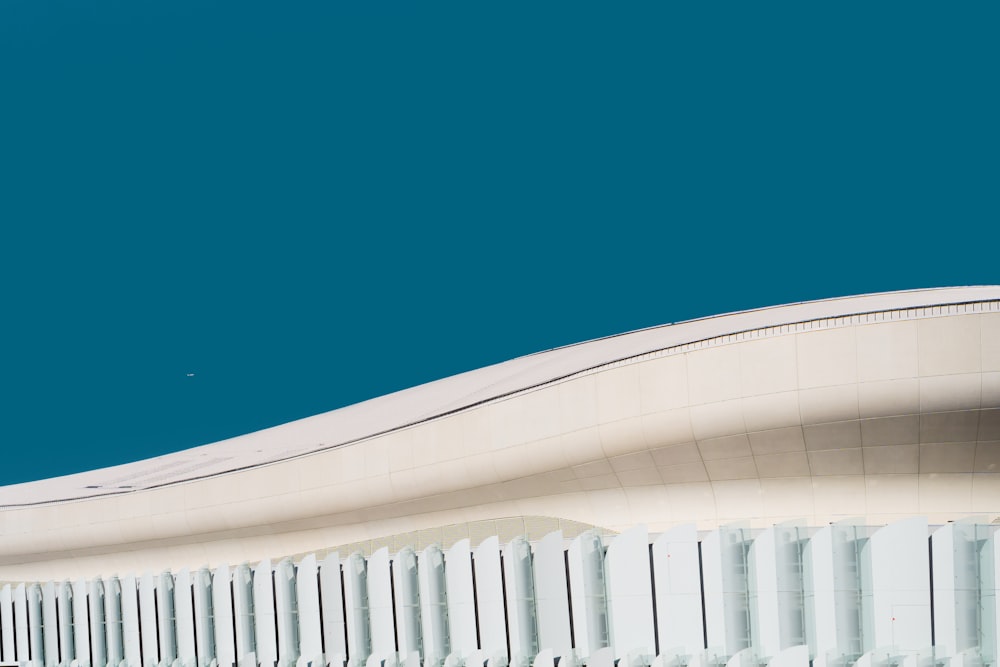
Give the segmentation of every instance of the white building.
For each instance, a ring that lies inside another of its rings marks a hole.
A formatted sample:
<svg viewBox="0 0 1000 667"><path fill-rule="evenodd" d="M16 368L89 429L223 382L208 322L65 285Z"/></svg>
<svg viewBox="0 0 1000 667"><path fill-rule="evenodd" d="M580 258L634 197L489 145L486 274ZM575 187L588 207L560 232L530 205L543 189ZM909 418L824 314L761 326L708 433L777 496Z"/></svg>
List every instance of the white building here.
<svg viewBox="0 0 1000 667"><path fill-rule="evenodd" d="M0 581L0 660L102 666L325 663L500 664L725 663L996 664L999 556L994 538L1000 513L1000 287L973 287L880 294L783 306L658 327L531 355L253 434L145 461L0 489Z"/></svg>

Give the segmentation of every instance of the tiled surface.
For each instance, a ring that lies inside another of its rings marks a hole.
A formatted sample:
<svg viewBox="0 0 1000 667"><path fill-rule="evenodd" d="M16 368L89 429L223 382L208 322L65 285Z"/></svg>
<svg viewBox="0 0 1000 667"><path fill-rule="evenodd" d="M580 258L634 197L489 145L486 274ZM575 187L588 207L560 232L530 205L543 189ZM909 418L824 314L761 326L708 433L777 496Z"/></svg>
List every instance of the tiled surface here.
<svg viewBox="0 0 1000 667"><path fill-rule="evenodd" d="M847 449L861 447L861 429L859 420L851 421L835 422L803 426L803 431L806 449L812 450Z"/></svg>
<svg viewBox="0 0 1000 667"><path fill-rule="evenodd" d="M857 327L857 336L858 378L860 382L866 382L916 377L918 365L917 323L913 321L901 321Z"/></svg>
<svg viewBox="0 0 1000 667"><path fill-rule="evenodd" d="M874 418L914 414L919 411L920 402L919 381L916 377L860 383L858 387L858 403L859 413L862 418Z"/></svg>
<svg viewBox="0 0 1000 667"><path fill-rule="evenodd" d="M862 446L881 446L900 445L919 442L919 414L901 416L869 419L861 420Z"/></svg>
<svg viewBox="0 0 1000 667"><path fill-rule="evenodd" d="M799 389L833 386L857 382L857 348L854 328L846 328L823 330L796 335L797 346L798 371Z"/></svg>
<svg viewBox="0 0 1000 667"><path fill-rule="evenodd" d="M931 318L917 321L919 360L918 372L922 376L930 376L980 372L982 367L981 329L982 315L966 315L953 317Z"/></svg>
<svg viewBox="0 0 1000 667"><path fill-rule="evenodd" d="M746 519L757 524L797 515L814 524L854 515L874 520L919 512L941 518L972 512L1000 515L1000 312L835 326L732 342L626 363L577 376L351 445L240 472L121 496L58 505L0 511L0 570L40 552L51 551L55 560L103 547L114 562L156 561L163 545L210 560L237 552L251 560L268 536L306 551L315 539L349 542L363 534L406 526L407 530L522 513L554 516L612 527L644 522L660 526L692 519L705 528L721 521ZM136 552L132 561L113 549L120 541ZM233 535L246 547L233 550Z"/></svg>
<svg viewBox="0 0 1000 667"><path fill-rule="evenodd" d="M812 475L817 476L850 475L860 475L864 473L864 462L861 447L856 448L824 450L822 451L811 451L807 453Z"/></svg>

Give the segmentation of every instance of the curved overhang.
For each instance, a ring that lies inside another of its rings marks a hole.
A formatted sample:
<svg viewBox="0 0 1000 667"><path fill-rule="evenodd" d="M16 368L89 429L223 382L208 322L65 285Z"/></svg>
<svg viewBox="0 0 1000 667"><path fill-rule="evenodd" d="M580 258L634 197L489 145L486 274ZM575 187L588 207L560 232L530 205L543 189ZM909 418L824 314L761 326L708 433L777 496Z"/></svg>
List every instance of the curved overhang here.
<svg viewBox="0 0 1000 667"><path fill-rule="evenodd" d="M233 562L299 552L445 524L524 515L555 516L614 529L644 522L654 530L689 520L707 528L736 519L764 524L799 517L814 525L853 515L875 524L919 513L937 523L969 514L1000 515L1000 287L968 287L880 294L787 305L662 326L534 354L263 431L145 461L0 489L0 579L24 579Z"/></svg>

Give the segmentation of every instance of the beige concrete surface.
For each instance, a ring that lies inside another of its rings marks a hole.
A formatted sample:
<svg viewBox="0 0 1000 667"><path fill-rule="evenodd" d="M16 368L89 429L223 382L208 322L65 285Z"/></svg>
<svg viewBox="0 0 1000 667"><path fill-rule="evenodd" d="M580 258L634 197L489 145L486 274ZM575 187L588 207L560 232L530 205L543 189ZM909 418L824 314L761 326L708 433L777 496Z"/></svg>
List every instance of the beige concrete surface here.
<svg viewBox="0 0 1000 667"><path fill-rule="evenodd" d="M0 490L0 580L35 580L252 561L455 523L519 516L552 516L618 530L643 522L654 532L691 520L703 529L742 519L759 526L797 517L814 526L852 516L875 525L919 513L934 524L972 514L1000 517L1000 287L896 293L787 306L652 329L534 355L274 429L136 464Z"/></svg>

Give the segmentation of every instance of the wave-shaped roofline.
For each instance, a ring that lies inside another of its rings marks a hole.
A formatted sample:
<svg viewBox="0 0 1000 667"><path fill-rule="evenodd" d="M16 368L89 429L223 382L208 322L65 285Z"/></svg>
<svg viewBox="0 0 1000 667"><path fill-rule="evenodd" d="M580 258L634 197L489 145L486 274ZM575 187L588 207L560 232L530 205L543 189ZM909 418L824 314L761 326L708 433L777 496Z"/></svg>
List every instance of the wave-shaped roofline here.
<svg viewBox="0 0 1000 667"><path fill-rule="evenodd" d="M567 378L602 366L681 345L757 330L818 320L883 312L976 303L1000 300L1000 285L920 289L840 297L758 308L656 326L546 350L441 379L298 420L224 440L134 462L64 476L0 487L0 508L76 500L158 487L259 467L324 450L346 446Z"/></svg>

